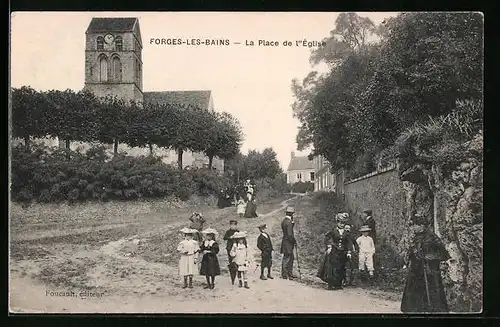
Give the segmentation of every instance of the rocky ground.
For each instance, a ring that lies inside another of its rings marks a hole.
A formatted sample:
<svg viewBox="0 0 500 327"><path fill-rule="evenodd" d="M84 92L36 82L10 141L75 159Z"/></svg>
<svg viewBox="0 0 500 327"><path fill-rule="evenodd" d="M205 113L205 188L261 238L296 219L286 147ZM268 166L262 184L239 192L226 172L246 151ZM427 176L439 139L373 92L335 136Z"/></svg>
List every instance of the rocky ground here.
<svg viewBox="0 0 500 327"><path fill-rule="evenodd" d="M15 208L11 211L10 286L10 310L14 312L79 313L334 313L399 313L399 302L397 294L359 287L349 288L339 291L327 291L322 284L313 278L314 270L302 266L303 281L291 281L278 278L265 281L259 279L259 254L255 247L258 230L256 226L262 223L267 224L277 252L273 254L273 274L278 277L281 261L279 253L280 237L280 223L283 217L283 210L287 203L296 203L298 213L306 200L298 201L297 197L288 196L260 204L258 208L259 217L254 219L240 219L239 228L249 232L249 243L255 259L249 273L250 290L231 285L227 270L227 257L224 250L218 255L223 274L216 279L216 288L212 290L203 289L204 276L195 276L194 289L181 289L182 282L177 273L177 256L174 250L180 238L179 229L187 225L187 219L192 211L203 211L207 220L207 227L213 227L222 234L228 226L228 221L236 216L236 208L217 209L213 204L199 203L188 205L170 205L154 203L140 205L111 203L90 208L59 206L26 208Z"/></svg>

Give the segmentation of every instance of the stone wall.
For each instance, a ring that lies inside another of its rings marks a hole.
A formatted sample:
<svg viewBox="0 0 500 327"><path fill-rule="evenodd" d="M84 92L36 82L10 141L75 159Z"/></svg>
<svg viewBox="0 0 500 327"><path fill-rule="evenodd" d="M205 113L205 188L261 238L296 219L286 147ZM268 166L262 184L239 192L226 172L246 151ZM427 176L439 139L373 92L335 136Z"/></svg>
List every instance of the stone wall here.
<svg viewBox="0 0 500 327"><path fill-rule="evenodd" d="M370 174L345 183L344 186L345 202L352 216L352 223L358 227L362 224L361 215L363 209L371 209L376 222L377 238L377 242L383 242L390 246L394 250L402 247L402 241L401 237L404 233L407 226L405 225L404 212L405 195L402 182L400 180L396 169L392 168L383 171Z"/></svg>
<svg viewBox="0 0 500 327"><path fill-rule="evenodd" d="M408 214L406 218L415 213L419 213L433 221L434 232L441 238L452 258L442 265L442 273L450 310L456 312L480 312L482 308L483 279L483 136L480 132L474 139L464 144L463 150L459 153L461 160L452 165L443 166L427 162L401 162L399 167L400 177L404 182L406 196L405 209ZM412 238L407 232L403 237L406 241ZM423 158L425 153L420 153L416 152Z"/></svg>

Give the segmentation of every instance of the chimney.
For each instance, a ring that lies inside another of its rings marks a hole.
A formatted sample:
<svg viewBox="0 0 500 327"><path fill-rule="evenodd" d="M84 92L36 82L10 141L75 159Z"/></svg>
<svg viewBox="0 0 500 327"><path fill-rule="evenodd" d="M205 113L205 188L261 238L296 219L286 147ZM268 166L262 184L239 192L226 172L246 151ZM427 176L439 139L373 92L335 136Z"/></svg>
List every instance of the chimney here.
<svg viewBox="0 0 500 327"><path fill-rule="evenodd" d="M295 157L295 153L293 150L291 153L291 158L294 158Z"/></svg>

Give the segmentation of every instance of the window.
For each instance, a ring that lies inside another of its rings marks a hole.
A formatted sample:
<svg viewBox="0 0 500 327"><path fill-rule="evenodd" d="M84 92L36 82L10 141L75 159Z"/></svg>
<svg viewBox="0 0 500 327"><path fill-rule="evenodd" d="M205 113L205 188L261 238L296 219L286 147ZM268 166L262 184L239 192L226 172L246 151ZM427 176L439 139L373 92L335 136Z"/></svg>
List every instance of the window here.
<svg viewBox="0 0 500 327"><path fill-rule="evenodd" d="M313 181L315 180L315 173L314 172L310 172L310 180Z"/></svg>
<svg viewBox="0 0 500 327"><path fill-rule="evenodd" d="M116 51L122 51L123 49L123 40L121 36L117 36L115 40L115 43Z"/></svg>
<svg viewBox="0 0 500 327"><path fill-rule="evenodd" d="M108 61L106 56L105 55L101 55L99 59L99 81L102 82L107 82L108 78Z"/></svg>
<svg viewBox="0 0 500 327"><path fill-rule="evenodd" d="M100 36L98 36L97 39L97 50L103 50L104 48L104 37Z"/></svg>
<svg viewBox="0 0 500 327"><path fill-rule="evenodd" d="M139 60L137 58L136 60L136 78L139 85L140 85L141 81L141 65Z"/></svg>
<svg viewBox="0 0 500 327"><path fill-rule="evenodd" d="M297 173L297 179L300 181L302 178L302 174L301 173Z"/></svg>
<svg viewBox="0 0 500 327"><path fill-rule="evenodd" d="M113 80L116 81L121 81L122 75L122 71L120 58L118 56L114 56L112 62L112 72Z"/></svg>

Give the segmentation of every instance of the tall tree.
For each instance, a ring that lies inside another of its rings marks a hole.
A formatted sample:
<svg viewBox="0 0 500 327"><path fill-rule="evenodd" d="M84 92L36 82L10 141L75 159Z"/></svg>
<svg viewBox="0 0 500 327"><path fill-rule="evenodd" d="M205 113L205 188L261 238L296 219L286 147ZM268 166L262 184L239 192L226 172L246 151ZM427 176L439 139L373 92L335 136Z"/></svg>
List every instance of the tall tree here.
<svg viewBox="0 0 500 327"><path fill-rule="evenodd" d="M238 120L228 113L221 113L211 112L207 121L207 125L211 127L207 139L207 147L204 152L209 157L209 169L212 169L213 158L216 156L223 159L233 159L239 152L242 140L242 132Z"/></svg>
<svg viewBox="0 0 500 327"><path fill-rule="evenodd" d="M46 124L45 118L48 104L44 96L30 87L24 86L20 88L12 88L12 136L15 138L22 138L27 149L29 150L31 137L43 137L47 135Z"/></svg>

